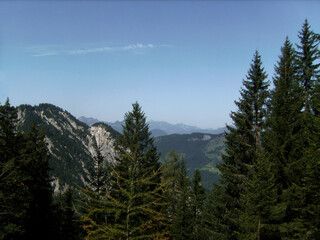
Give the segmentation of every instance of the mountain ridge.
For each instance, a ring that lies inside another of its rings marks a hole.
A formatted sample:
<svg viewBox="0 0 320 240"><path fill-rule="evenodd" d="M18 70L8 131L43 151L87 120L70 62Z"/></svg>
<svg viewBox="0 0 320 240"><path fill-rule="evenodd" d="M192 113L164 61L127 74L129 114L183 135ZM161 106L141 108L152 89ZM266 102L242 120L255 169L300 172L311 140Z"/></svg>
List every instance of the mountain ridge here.
<svg viewBox="0 0 320 240"><path fill-rule="evenodd" d="M109 126L104 123L96 123L90 127L84 123L78 120L68 112L52 104L45 103L34 106L24 104L18 107L18 123L17 130L26 132L33 123L39 128L44 130L45 138L50 156L49 163L49 167L54 170L50 172L53 180L53 185L56 192L63 190L67 185L74 184L80 185L83 184L83 175L85 175L88 167L91 163L91 160L95 153L95 148L97 145L106 156L110 157L109 161L111 161L115 153L112 146L116 140L118 133Z"/></svg>
<svg viewBox="0 0 320 240"><path fill-rule="evenodd" d="M88 168L92 162L92 158L96 155L95 148L99 148L103 156L110 162L114 162L115 152L114 144L115 146L119 134L113 127L102 122L96 122L90 126L80 121L67 111L48 103L33 106L29 105L21 105L17 108L19 121L17 126L18 130L25 132L29 129L32 123L35 123L39 128L43 128L50 156L49 163L49 167L54 170L50 172L55 192L64 191L67 185L82 185ZM196 169L199 169L203 177L203 184L207 189L211 188L212 182L217 181L219 174L215 165L222 160L220 154L224 147L224 134L196 133L191 134L174 134L166 135L154 138L154 143L161 157L160 162L165 158L166 153L174 149L177 154L183 154L190 178ZM155 131L163 132L161 129ZM122 122L117 122L118 126Z"/></svg>
<svg viewBox="0 0 320 240"><path fill-rule="evenodd" d="M162 136L166 135L175 134L185 134L198 133L219 134L223 133L228 129L226 127L222 127L214 129L212 128L200 128L196 126L193 126L182 123L172 124L165 121L161 121L149 120L148 122L150 129L153 134L154 137ZM110 122L106 121L102 121L109 125L117 131L122 133L122 126L123 122L122 121ZM96 122L100 122L101 121L95 118L82 116L77 119L79 120L89 125L89 126L94 123Z"/></svg>

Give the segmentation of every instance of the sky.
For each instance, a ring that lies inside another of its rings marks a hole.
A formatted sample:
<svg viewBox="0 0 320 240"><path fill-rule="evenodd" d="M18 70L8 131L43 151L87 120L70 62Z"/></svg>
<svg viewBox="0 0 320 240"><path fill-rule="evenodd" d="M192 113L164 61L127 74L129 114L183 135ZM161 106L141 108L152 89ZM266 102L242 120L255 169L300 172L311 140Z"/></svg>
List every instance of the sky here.
<svg viewBox="0 0 320 240"><path fill-rule="evenodd" d="M77 117L84 116L111 122L124 119L124 114L132 109L131 104L138 101L149 120L166 121L173 124L180 123L206 128L219 128L231 123L230 112L237 110L234 101L239 99L242 82L245 78L255 51L259 51L265 69L271 82L277 60L286 36L294 43L299 43L298 33L307 17L313 31L320 33L320 1L287 0L277 1L220 1L216 0L198 1L170 1L88 1L41 1L0 1L0 101L2 105L8 96L12 105L48 103L61 107Z"/></svg>

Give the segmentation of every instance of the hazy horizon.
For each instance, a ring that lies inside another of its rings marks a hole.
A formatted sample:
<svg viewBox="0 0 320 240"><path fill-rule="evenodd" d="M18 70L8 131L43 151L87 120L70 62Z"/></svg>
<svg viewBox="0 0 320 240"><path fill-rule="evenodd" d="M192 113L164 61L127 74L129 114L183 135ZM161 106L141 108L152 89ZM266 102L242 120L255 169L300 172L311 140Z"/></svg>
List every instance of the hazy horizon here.
<svg viewBox="0 0 320 240"><path fill-rule="evenodd" d="M8 96L12 105L50 103L65 109L76 117L85 116L112 122L122 121L125 113L131 110L131 104L138 101L149 120L164 121L174 124L181 123L202 128L219 128L231 123L229 114L236 109L234 102L239 98L239 92L250 65L254 53L257 49L262 57L263 65L268 75L268 79L272 82L273 70L287 35L294 44L299 42L297 36L306 18L315 32L320 33L320 2L312 1L118 1L0 1L0 102L3 103Z"/></svg>

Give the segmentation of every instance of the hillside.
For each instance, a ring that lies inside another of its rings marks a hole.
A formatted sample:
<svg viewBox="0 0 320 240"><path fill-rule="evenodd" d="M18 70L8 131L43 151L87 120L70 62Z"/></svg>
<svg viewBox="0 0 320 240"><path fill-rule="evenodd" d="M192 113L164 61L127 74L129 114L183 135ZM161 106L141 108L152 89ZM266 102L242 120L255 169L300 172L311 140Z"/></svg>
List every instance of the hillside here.
<svg viewBox="0 0 320 240"><path fill-rule="evenodd" d="M51 176L54 181L55 191L62 189L68 184L82 184L86 170L95 152L93 146L96 144L101 148L103 155L107 157L109 161L113 161L114 153L114 144L119 133L110 126L104 123L96 122L90 126L77 119L68 112L60 108L50 104L41 104L37 106L24 105L18 106L18 115L20 120L18 126L18 130L26 131L34 121L37 126L44 129L49 152L51 156L49 163L51 170ZM190 134L175 134L157 137L154 133L155 140L155 144L163 159L166 153L174 149L176 153L182 153L191 177L196 169L200 169L203 179L204 186L210 190L213 181L217 181L218 173L215 164L221 160L220 152L224 149L224 139L223 134L213 135L215 134L194 133ZM161 134L163 131L159 129L155 129L155 133Z"/></svg>
<svg viewBox="0 0 320 240"><path fill-rule="evenodd" d="M212 185L212 182L218 180L219 172L216 168L216 163L221 162L221 152L224 148L224 134L213 135L215 134L192 133L194 134L174 134L155 138L155 144L158 150L161 154L162 159L165 157L166 153L172 150L176 153L183 154L186 165L189 171L189 175L192 176L196 168L197 169L201 170L201 174L203 178L203 183L206 188L210 189Z"/></svg>
<svg viewBox="0 0 320 240"><path fill-rule="evenodd" d="M55 192L64 188L66 184L83 184L83 177L92 157L95 152L93 146L97 144L105 156L108 156L111 162L114 154L113 144L118 134L109 126L103 123L96 123L90 127L77 119L69 113L60 108L50 104L41 104L37 106L24 105L18 106L18 115L19 119L18 130L25 131L30 127L33 122L39 127L44 129L49 152L51 156L49 161L49 165L52 170L51 175L54 181Z"/></svg>

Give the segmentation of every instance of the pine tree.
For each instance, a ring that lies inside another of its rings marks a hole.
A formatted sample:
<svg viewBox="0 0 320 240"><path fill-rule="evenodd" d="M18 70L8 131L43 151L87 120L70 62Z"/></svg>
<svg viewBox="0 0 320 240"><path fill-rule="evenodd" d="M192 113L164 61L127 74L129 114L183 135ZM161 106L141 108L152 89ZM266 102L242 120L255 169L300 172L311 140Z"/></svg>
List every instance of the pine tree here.
<svg viewBox="0 0 320 240"><path fill-rule="evenodd" d="M53 210L52 199L52 195L53 191L50 182L48 161L49 157L47 150L47 145L44 139L44 132L39 132L35 125L33 124L25 136L24 150L23 148L22 153L24 172L24 185L26 185L30 195L29 199L27 212L28 216L26 227L26 236L30 239L39 239L43 238L50 239L55 239L55 233L52 229Z"/></svg>
<svg viewBox="0 0 320 240"><path fill-rule="evenodd" d="M91 165L88 169L87 176L84 176L84 181L85 187L79 187L79 192L83 199L77 199L81 210L77 210L79 215L82 220L85 231L87 228L92 234L94 227L88 227L89 222L94 222L94 225L104 224L107 214L104 209L105 205L105 198L108 189L110 191L111 167L101 152L101 148L95 144L94 147L95 153L92 159Z"/></svg>
<svg viewBox="0 0 320 240"><path fill-rule="evenodd" d="M320 41L318 35L314 33L314 32L310 30L310 26L306 18L302 28L302 29L299 33L300 45L297 44L298 51L297 52L298 57L297 60L298 68L298 72L300 79L300 84L304 91L303 93L304 101L304 112L309 113L313 113L313 107L311 103L311 97L313 93L316 84L319 79L320 75L320 64L317 60L319 59L319 51L318 46Z"/></svg>
<svg viewBox="0 0 320 240"><path fill-rule="evenodd" d="M289 165L294 161L295 155L295 147L296 135L294 130L296 125L296 121L302 107L300 90L297 76L296 57L295 52L289 39L287 38L281 50L281 54L277 66L275 66L275 74L273 81L275 87L271 93L271 98L269 110L268 125L268 130L264 137L264 146L273 162L275 179L278 190L277 193L281 196L282 191L288 188L290 184L290 175L294 172L290 172Z"/></svg>
<svg viewBox="0 0 320 240"><path fill-rule="evenodd" d="M110 167L108 162L102 154L101 151L100 147L94 145L95 149L95 154L92 158L91 166L89 167L87 176L84 177L85 183L88 188L93 191L93 194L98 198L106 194L106 190L107 190L110 179Z"/></svg>
<svg viewBox="0 0 320 240"><path fill-rule="evenodd" d="M193 217L194 217L192 209L193 205L192 204L192 190L190 185L190 181L187 175L187 171L183 160L179 163L179 168L176 177L176 187L174 192L175 196L174 197L174 201L171 226L170 227L170 232L172 236L172 239L183 240L190 239L193 232Z"/></svg>
<svg viewBox="0 0 320 240"><path fill-rule="evenodd" d="M64 193L60 193L56 198L57 204L56 202L57 207L56 205L58 211L55 212L55 216L58 222L59 240L72 240L81 239L80 236L81 230L79 224L74 206L74 199L75 201L74 190L70 187L68 187Z"/></svg>
<svg viewBox="0 0 320 240"><path fill-rule="evenodd" d="M23 136L17 133L16 130L15 125L17 121L17 111L14 107L10 106L9 99L7 99L6 103L0 106L0 239L25 239L26 226L25 226L27 215L27 210L25 202L28 200L29 194L22 175L24 169L21 165L21 156L20 151L23 144Z"/></svg>
<svg viewBox="0 0 320 240"><path fill-rule="evenodd" d="M203 213L204 209L203 206L205 199L205 190L201 182L201 175L200 171L196 168L192 181L192 206L193 218L192 216L193 222L193 230L190 239L198 240L205 239L205 237L203 227Z"/></svg>
<svg viewBox="0 0 320 240"><path fill-rule="evenodd" d="M217 230L224 230L219 235L225 235L225 239L236 239L240 230L239 225L239 212L243 209L243 204L240 200L240 193L246 189L247 181L251 176L254 162L261 147L261 135L265 128L266 108L266 104L269 93L268 90L269 82L266 80L267 76L262 66L261 57L257 51L256 51L250 68L248 72L247 79L243 81L244 88L241 89L241 96L240 100L235 102L238 108L238 112L231 112L234 127L228 126L228 132L225 133L226 139L226 153L222 155L224 161L217 166L221 172L221 181L222 185L225 189L221 192L225 194L221 199L224 203L225 210L221 216L216 216L218 225L222 222L224 226L218 226L213 228ZM221 207L221 204L216 205Z"/></svg>
<svg viewBox="0 0 320 240"><path fill-rule="evenodd" d="M241 230L239 234L239 239L248 240L262 239L267 240L274 240L281 239L277 228L274 224L274 217L278 215L277 210L279 209L275 206L277 199L277 194L273 175L271 169L271 164L268 158L264 156L264 155L260 149L258 155L254 162L254 166L252 170L252 175L248 180L246 189L241 195L241 199L244 205L239 217Z"/></svg>
<svg viewBox="0 0 320 240"><path fill-rule="evenodd" d="M225 201L225 197L227 196L225 192L226 188L220 184L214 183L211 191L206 200L204 209L205 209L203 216L204 226L204 232L208 239L213 240L228 240L228 223L229 225L228 219L224 218L228 209L226 209Z"/></svg>
<svg viewBox="0 0 320 240"><path fill-rule="evenodd" d="M294 189L296 185L300 180L302 176L301 155L302 157L300 142L301 135L299 134L301 109L303 108L303 101L301 88L299 86L299 79L297 69L297 64L296 55L291 43L287 38L282 48L278 63L275 67L275 74L273 81L275 87L272 91L269 111L268 124L268 129L264 135L263 142L267 157L271 161L275 187L277 192L277 200L275 204L274 212L277 216L273 215L273 222L278 225L278 235L284 238L292 238L294 234L294 227L293 220L296 216L297 201L295 199Z"/></svg>
<svg viewBox="0 0 320 240"><path fill-rule="evenodd" d="M21 134L16 132L15 124L17 121L17 112L15 108L10 106L8 100L5 105L0 107L0 134L1 170L0 193L1 197L0 204L2 213L0 218L1 228L0 239L33 239L44 238L49 239L54 238L51 222L52 217L51 212L52 191L50 183L49 175L47 146L44 140L44 136L43 131L40 135L34 124L27 134Z"/></svg>
<svg viewBox="0 0 320 240"><path fill-rule="evenodd" d="M164 204L163 197L163 185L161 184L160 167L158 161L159 157L153 144L153 140L147 124L145 116L138 103L134 103L132 112L128 112L125 116L125 124L123 127L123 133L119 138L119 146L116 148L118 152L118 157L115 165L112 170L111 187L106 196L100 199L92 200L93 205L86 207L89 214L83 217L83 220L89 223L84 226L88 234L88 239L158 239L165 235L163 223L167 218L161 211ZM105 212L105 221L101 224L94 221L89 215Z"/></svg>
<svg viewBox="0 0 320 240"><path fill-rule="evenodd" d="M173 223L174 220L173 220L175 216L176 206L178 199L176 194L178 187L178 176L181 169L183 158L181 154L177 154L172 150L171 152L167 153L164 159L161 169L162 182L166 187L165 197L168 204L165 209L166 214L167 213L169 225Z"/></svg>
<svg viewBox="0 0 320 240"><path fill-rule="evenodd" d="M297 238L314 238L318 236L320 223L319 218L320 209L319 192L319 176L320 172L319 163L319 158L320 130L319 125L320 121L319 110L320 74L319 51L318 47L320 42L319 35L310 30L310 26L307 19L299 33L300 45L296 45L300 51L298 51L298 67L301 87L303 91L303 107L300 119L300 139L299 144L303 144L304 147L301 150L301 162L303 178L297 184L296 188L299 195L300 204L297 209L298 216L295 223L304 225L296 231Z"/></svg>

